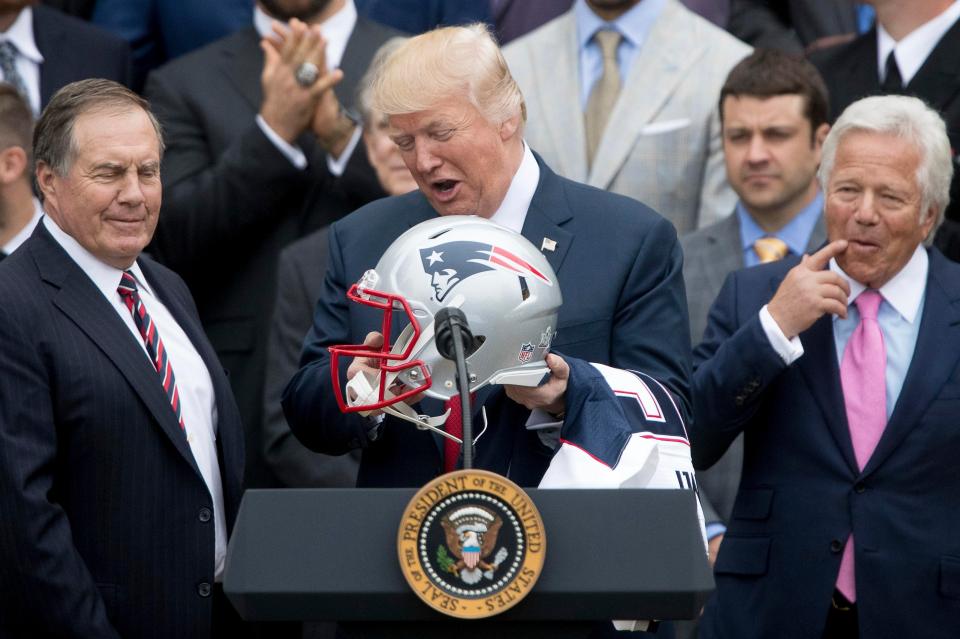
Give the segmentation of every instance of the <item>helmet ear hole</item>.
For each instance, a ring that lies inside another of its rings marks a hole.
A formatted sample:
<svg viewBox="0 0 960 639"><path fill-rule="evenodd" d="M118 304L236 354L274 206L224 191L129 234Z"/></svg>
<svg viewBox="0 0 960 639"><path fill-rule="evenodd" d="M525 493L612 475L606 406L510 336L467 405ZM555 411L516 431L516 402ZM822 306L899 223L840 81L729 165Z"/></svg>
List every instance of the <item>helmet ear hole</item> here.
<svg viewBox="0 0 960 639"><path fill-rule="evenodd" d="M479 350L486 340L486 337L482 335L478 335L474 337L473 343L464 355L468 357L472 355Z"/></svg>

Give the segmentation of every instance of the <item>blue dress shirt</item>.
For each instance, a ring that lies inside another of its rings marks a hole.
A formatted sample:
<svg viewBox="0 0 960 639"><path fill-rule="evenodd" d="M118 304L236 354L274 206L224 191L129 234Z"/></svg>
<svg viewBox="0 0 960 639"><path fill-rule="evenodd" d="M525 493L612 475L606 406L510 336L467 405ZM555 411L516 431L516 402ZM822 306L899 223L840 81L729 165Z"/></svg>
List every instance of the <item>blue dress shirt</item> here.
<svg viewBox="0 0 960 639"><path fill-rule="evenodd" d="M584 0L577 0L573 9L577 30L577 40L579 48L581 108L585 110L593 84L602 76L603 66L602 53L599 46L593 39L594 34L601 29L616 30L621 34L622 40L617 52L617 58L622 84L628 73L631 65L663 9L666 0L643 0L612 22L606 22L599 17L589 8Z"/></svg>
<svg viewBox="0 0 960 639"><path fill-rule="evenodd" d="M816 198L781 229L772 235L786 243L789 249L790 254L801 255L806 251L813 230L823 210L823 197L822 192L818 192ZM760 263L759 258L754 250L753 246L756 240L770 235L762 229L744 207L742 203L738 201L735 214L739 217L741 242L745 267L754 266Z"/></svg>

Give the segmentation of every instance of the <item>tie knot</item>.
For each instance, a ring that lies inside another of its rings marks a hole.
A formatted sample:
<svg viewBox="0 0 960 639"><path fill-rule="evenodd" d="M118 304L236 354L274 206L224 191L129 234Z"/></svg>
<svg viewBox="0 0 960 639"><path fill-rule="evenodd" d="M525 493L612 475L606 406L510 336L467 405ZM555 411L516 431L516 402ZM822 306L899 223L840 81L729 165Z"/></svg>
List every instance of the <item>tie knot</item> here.
<svg viewBox="0 0 960 639"><path fill-rule="evenodd" d="M886 60L885 65L884 80L882 84L882 89L886 92L895 92L903 89L903 82L898 63L895 55L895 51L891 50Z"/></svg>
<svg viewBox="0 0 960 639"><path fill-rule="evenodd" d="M124 271L122 275L120 283L117 290L122 297L129 297L135 295L138 290L137 282L133 275L128 271Z"/></svg>
<svg viewBox="0 0 960 639"><path fill-rule="evenodd" d="M883 300L882 295L876 289L865 289L857 298L855 303L863 319L871 319L876 320L879 308Z"/></svg>
<svg viewBox="0 0 960 639"><path fill-rule="evenodd" d="M788 252L788 245L782 240L775 237L763 237L758 239L754 243L754 249L762 264L775 261L785 258Z"/></svg>
<svg viewBox="0 0 960 639"><path fill-rule="evenodd" d="M594 37L600 48L604 59L615 61L617 48L621 39L621 35L618 31L605 29L597 32Z"/></svg>
<svg viewBox="0 0 960 639"><path fill-rule="evenodd" d="M3 40L5 41L0 41L0 58L12 59L17 55L18 51L17 47L11 42L7 40Z"/></svg>

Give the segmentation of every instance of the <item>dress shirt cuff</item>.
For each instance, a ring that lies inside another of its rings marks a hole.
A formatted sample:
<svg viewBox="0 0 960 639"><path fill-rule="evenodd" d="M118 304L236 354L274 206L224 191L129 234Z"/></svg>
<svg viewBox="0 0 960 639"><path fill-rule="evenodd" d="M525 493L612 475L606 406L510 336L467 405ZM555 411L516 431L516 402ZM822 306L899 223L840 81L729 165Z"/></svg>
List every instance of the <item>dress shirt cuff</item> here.
<svg viewBox="0 0 960 639"><path fill-rule="evenodd" d="M354 127L354 131L348 143L338 158L334 158L331 154L326 154L327 166L331 174L338 177L344 174L347 165L362 135L362 127L358 125Z"/></svg>
<svg viewBox="0 0 960 639"><path fill-rule="evenodd" d="M256 117L257 125L272 144L298 169L302 170L307 168L307 159L302 150L295 146L288 143L275 132L259 114Z"/></svg>
<svg viewBox="0 0 960 639"><path fill-rule="evenodd" d="M725 534L726 530L726 526L720 522L711 522L706 524L705 528L708 541L711 540L720 535Z"/></svg>
<svg viewBox="0 0 960 639"><path fill-rule="evenodd" d="M538 408L531 411L525 425L527 430L541 430L549 428L558 428L562 426L563 420L556 417L543 410Z"/></svg>
<svg viewBox="0 0 960 639"><path fill-rule="evenodd" d="M759 312L759 317L762 327L771 346L784 362L788 366L798 359L805 352L798 335L788 340L776 322L772 317L768 309L768 305L764 305Z"/></svg>

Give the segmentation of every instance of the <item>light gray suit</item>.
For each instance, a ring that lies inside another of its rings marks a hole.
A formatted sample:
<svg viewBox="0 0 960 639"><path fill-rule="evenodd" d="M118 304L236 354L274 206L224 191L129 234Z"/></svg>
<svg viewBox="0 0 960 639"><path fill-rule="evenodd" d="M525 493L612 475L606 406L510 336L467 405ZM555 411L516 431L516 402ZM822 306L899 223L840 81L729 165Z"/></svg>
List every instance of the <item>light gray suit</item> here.
<svg viewBox="0 0 960 639"><path fill-rule="evenodd" d="M685 282L692 340L694 344L699 343L703 336L709 311L729 273L744 267L743 253L741 244L739 216L733 214L713 225L682 237L681 244L684 254L683 274ZM696 472L706 521L728 521L738 487L742 462L742 437L738 437L723 456L709 470ZM821 215L812 231L807 246L808 253L815 250L826 241L825 223Z"/></svg>
<svg viewBox="0 0 960 639"><path fill-rule="evenodd" d="M599 145L595 164L588 169L583 112L581 108L577 30L572 10L503 48L504 54L525 98L529 115L524 137L546 162L567 178L638 199L671 220L680 233L708 225L728 214L737 198L726 182L717 106L719 91L730 69L751 51L749 47L672 0L668 1L634 60Z"/></svg>

